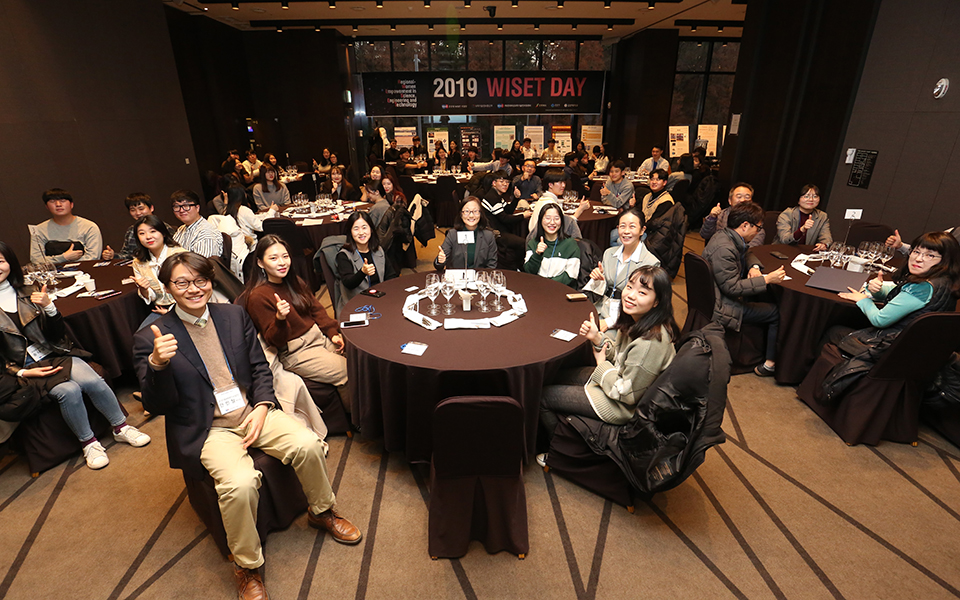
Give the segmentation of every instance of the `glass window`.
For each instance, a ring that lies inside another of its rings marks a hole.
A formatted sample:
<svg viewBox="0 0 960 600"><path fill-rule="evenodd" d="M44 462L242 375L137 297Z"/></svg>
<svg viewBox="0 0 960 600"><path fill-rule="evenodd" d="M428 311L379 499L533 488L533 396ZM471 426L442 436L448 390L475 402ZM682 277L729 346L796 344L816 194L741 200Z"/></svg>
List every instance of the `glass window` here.
<svg viewBox="0 0 960 600"><path fill-rule="evenodd" d="M704 99L704 106L702 122L712 124L724 124L728 122L730 106L735 75L729 74L711 74L707 86L706 95Z"/></svg>
<svg viewBox="0 0 960 600"><path fill-rule="evenodd" d="M429 52L429 45L426 41L414 40L407 40L402 42L398 41L392 42L393 46L393 71L413 71L428 70Z"/></svg>
<svg viewBox="0 0 960 600"><path fill-rule="evenodd" d="M609 70L609 67L612 55L612 45L604 45L598 40L587 40L580 44L578 70Z"/></svg>
<svg viewBox="0 0 960 600"><path fill-rule="evenodd" d="M740 42L727 42L725 46L723 42L713 42L713 52L711 64L711 71L728 72L732 73L736 71Z"/></svg>
<svg viewBox="0 0 960 600"><path fill-rule="evenodd" d="M503 43L499 39L491 42L480 40L468 40L469 69L472 71L477 70L503 70Z"/></svg>
<svg viewBox="0 0 960 600"><path fill-rule="evenodd" d="M370 42L358 41L354 45L358 72L369 72L384 71L388 72L392 70L390 62L390 43L385 41L375 42Z"/></svg>
<svg viewBox="0 0 960 600"><path fill-rule="evenodd" d="M430 70L439 71L461 71L466 70L466 51L465 44L461 42L439 41L431 45L431 65Z"/></svg>
<svg viewBox="0 0 960 600"><path fill-rule="evenodd" d="M698 42L682 41L679 44L676 72L691 72L689 71L701 72L706 70L706 63L709 46L705 44L698 46Z"/></svg>
<svg viewBox="0 0 960 600"><path fill-rule="evenodd" d="M542 70L574 70L576 67L576 40L561 40L559 41L543 41Z"/></svg>
<svg viewBox="0 0 960 600"><path fill-rule="evenodd" d="M539 70L540 41L507 40L505 43L506 61L506 70Z"/></svg>
<svg viewBox="0 0 960 600"><path fill-rule="evenodd" d="M700 96L702 89L704 76L699 74L676 74L672 102L671 114L669 124L676 125L698 124L697 118Z"/></svg>

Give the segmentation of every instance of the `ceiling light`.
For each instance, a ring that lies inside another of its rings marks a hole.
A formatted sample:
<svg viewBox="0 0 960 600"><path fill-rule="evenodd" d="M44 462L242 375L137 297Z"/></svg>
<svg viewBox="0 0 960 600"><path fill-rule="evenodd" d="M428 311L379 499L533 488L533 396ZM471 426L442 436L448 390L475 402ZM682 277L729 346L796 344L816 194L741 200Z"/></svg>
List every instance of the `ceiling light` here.
<svg viewBox="0 0 960 600"><path fill-rule="evenodd" d="M358 25L354 24L352 27L352 31L355 32L357 32L359 28L358 29Z"/></svg>
<svg viewBox="0 0 960 600"><path fill-rule="evenodd" d="M612 0L604 0L604 7L605 9L609 9L611 8Z"/></svg>
<svg viewBox="0 0 960 600"><path fill-rule="evenodd" d="M535 31L539 31L540 27L541 26L537 23L534 24L534 29Z"/></svg>
<svg viewBox="0 0 960 600"><path fill-rule="evenodd" d="M277 31L278 33L282 33L282 26L277 26Z"/></svg>
<svg viewBox="0 0 960 600"><path fill-rule="evenodd" d="M502 23L498 23L497 25L497 29L498 31L502 31L503 29L503 25Z"/></svg>
<svg viewBox="0 0 960 600"><path fill-rule="evenodd" d="M519 45L523 45L523 40L520 40L519 43Z"/></svg>
<svg viewBox="0 0 960 600"><path fill-rule="evenodd" d="M466 8L470 8L472 0L464 0L464 7Z"/></svg>
<svg viewBox="0 0 960 600"><path fill-rule="evenodd" d="M489 46L490 45L492 46L494 43L491 39L489 42Z"/></svg>
<svg viewBox="0 0 960 600"><path fill-rule="evenodd" d="M512 8L517 8L519 4L519 0L512 0Z"/></svg>
<svg viewBox="0 0 960 600"><path fill-rule="evenodd" d="M462 23L460 25L460 30L462 31L466 29L466 25Z"/></svg>
<svg viewBox="0 0 960 600"><path fill-rule="evenodd" d="M648 8L649 10L653 10L655 7L655 3L654 1L650 1L649 3L648 1Z"/></svg>
<svg viewBox="0 0 960 600"><path fill-rule="evenodd" d="M287 10L285 9L289 9L289 4L288 0L283 0L281 3L281 8Z"/></svg>
<svg viewBox="0 0 960 600"><path fill-rule="evenodd" d="M613 26L612 24L608 24L607 29L607 31L611 31L613 30Z"/></svg>
<svg viewBox="0 0 960 600"><path fill-rule="evenodd" d="M401 46L405 46L405 42L403 39L400 44Z"/></svg>
<svg viewBox="0 0 960 600"><path fill-rule="evenodd" d="M383 0L376 0L376 4L377 8L383 8Z"/></svg>
<svg viewBox="0 0 960 600"><path fill-rule="evenodd" d="M315 28L315 32L320 32L321 30L320 26L318 25L316 25Z"/></svg>
<svg viewBox="0 0 960 600"><path fill-rule="evenodd" d="M431 6L431 0L423 0L424 8L430 8Z"/></svg>
<svg viewBox="0 0 960 600"><path fill-rule="evenodd" d="M203 9L204 11L208 11L208 7L204 6Z"/></svg>
<svg viewBox="0 0 960 600"><path fill-rule="evenodd" d="M396 24L390 24L390 30L392 31L396 31Z"/></svg>
<svg viewBox="0 0 960 600"><path fill-rule="evenodd" d="M231 6L233 10L239 10L239 2L233 1L235 2L231 2Z"/></svg>
<svg viewBox="0 0 960 600"><path fill-rule="evenodd" d="M429 31L433 31L434 29L434 24L432 23L428 23L428 29Z"/></svg>
<svg viewBox="0 0 960 600"><path fill-rule="evenodd" d="M577 30L577 25L578 24L574 23L572 25L572 30L575 31Z"/></svg>
<svg viewBox="0 0 960 600"><path fill-rule="evenodd" d="M564 1L566 0L557 0L557 8L559 9L563 9L564 7Z"/></svg>
<svg viewBox="0 0 960 600"><path fill-rule="evenodd" d="M690 30L692 33L697 31L697 25L692 25L690 29Z"/></svg>
<svg viewBox="0 0 960 600"><path fill-rule="evenodd" d="M728 43L727 41L723 41L722 46L723 47L727 47Z"/></svg>
<svg viewBox="0 0 960 600"><path fill-rule="evenodd" d="M724 27L722 26L718 26L718 30L717 28L718 33L723 33L724 29Z"/></svg>
<svg viewBox="0 0 960 600"><path fill-rule="evenodd" d="M330 9L335 9L336 7L336 0L328 0L328 4Z"/></svg>
<svg viewBox="0 0 960 600"><path fill-rule="evenodd" d="M702 42L698 41L697 45L698 47L702 47Z"/></svg>

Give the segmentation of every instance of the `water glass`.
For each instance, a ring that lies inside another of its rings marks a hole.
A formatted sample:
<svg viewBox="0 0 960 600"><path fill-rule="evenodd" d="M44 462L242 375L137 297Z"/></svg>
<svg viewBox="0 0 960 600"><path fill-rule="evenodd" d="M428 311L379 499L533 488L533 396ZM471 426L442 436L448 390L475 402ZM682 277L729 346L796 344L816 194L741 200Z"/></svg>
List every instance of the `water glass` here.
<svg viewBox="0 0 960 600"><path fill-rule="evenodd" d="M448 315L454 314L454 307L450 300L453 296L454 292L454 282L452 276L449 274L445 274L441 286L441 292L447 302L443 306L443 314Z"/></svg>
<svg viewBox="0 0 960 600"><path fill-rule="evenodd" d="M493 290L496 295L496 299L493 305L494 310L501 311L504 307L500 299L506 288L505 276L502 271L497 270L492 272L491 281Z"/></svg>
<svg viewBox="0 0 960 600"><path fill-rule="evenodd" d="M426 277L426 283L425 287L427 295L431 301L431 305L428 310L428 314L435 316L439 314L439 309L436 304L435 301L440 292L441 282L438 274L434 273L429 273Z"/></svg>

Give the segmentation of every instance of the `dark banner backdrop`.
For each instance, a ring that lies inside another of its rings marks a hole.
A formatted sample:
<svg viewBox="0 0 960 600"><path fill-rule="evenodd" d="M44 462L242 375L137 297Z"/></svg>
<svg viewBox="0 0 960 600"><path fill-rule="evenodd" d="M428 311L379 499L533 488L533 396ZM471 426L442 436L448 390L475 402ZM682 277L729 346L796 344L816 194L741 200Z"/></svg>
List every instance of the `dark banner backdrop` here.
<svg viewBox="0 0 960 600"><path fill-rule="evenodd" d="M414 72L368 73L362 74L367 116L420 116L462 114L476 115L481 114L518 115L539 114L599 114L602 108L605 72L538 71L492 71L488 72Z"/></svg>

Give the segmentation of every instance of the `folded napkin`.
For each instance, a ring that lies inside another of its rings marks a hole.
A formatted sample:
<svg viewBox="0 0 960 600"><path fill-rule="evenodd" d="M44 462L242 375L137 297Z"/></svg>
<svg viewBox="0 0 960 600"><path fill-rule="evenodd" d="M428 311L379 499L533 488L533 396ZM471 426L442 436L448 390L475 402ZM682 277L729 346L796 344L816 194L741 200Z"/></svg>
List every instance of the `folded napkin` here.
<svg viewBox="0 0 960 600"><path fill-rule="evenodd" d="M509 310L496 317L489 319L490 323L498 327L500 327L516 320L521 316L513 310Z"/></svg>
<svg viewBox="0 0 960 600"><path fill-rule="evenodd" d="M444 329L488 329L491 327L490 323L491 319L470 319L448 318L444 320L443 325Z"/></svg>
<svg viewBox="0 0 960 600"><path fill-rule="evenodd" d="M520 294L509 294L505 296L512 309L512 311L519 315L525 314L527 312L527 308L524 300Z"/></svg>
<svg viewBox="0 0 960 600"><path fill-rule="evenodd" d="M796 257L795 257L791 263L791 267L809 276L813 274L814 270L811 268L806 266L806 261L810 256L806 254L800 254Z"/></svg>
<svg viewBox="0 0 960 600"><path fill-rule="evenodd" d="M604 295L606 288L606 283L604 279L595 280L590 278L590 281L583 287L583 291L587 291L592 292L598 295Z"/></svg>
<svg viewBox="0 0 960 600"><path fill-rule="evenodd" d="M404 310L403 314L405 318L431 331L438 328L442 325L435 320L421 314L415 311L408 310Z"/></svg>
<svg viewBox="0 0 960 600"><path fill-rule="evenodd" d="M84 289L83 283L76 283L68 287L60 290L55 294L55 298L63 298L68 296L80 290Z"/></svg>
<svg viewBox="0 0 960 600"><path fill-rule="evenodd" d="M299 222L301 225L306 226L320 225L324 224L323 219L317 218L306 218Z"/></svg>

